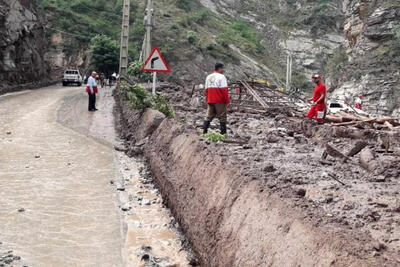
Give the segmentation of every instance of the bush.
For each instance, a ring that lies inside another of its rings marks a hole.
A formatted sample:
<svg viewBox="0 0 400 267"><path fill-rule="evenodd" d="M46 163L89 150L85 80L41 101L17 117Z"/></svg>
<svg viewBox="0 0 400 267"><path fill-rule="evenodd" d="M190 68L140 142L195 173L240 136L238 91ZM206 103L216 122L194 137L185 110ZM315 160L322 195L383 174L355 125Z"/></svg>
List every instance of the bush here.
<svg viewBox="0 0 400 267"><path fill-rule="evenodd" d="M151 97L149 95L147 91L144 87L137 85L129 85L125 83L121 83L120 86L120 93L124 100L128 101L130 104L132 108L142 110L146 108L150 108L152 105Z"/></svg>
<svg viewBox="0 0 400 267"><path fill-rule="evenodd" d="M188 11L192 9L193 5L193 0L177 0L177 7L186 11Z"/></svg>
<svg viewBox="0 0 400 267"><path fill-rule="evenodd" d="M140 61L135 61L131 63L130 64L128 68L128 73L131 77L132 76L138 80L138 81L143 82L150 80L152 80L152 77L150 73L146 72L142 72L141 70L143 63Z"/></svg>
<svg viewBox="0 0 400 267"><path fill-rule="evenodd" d="M165 116L169 118L173 118L175 115L173 110L170 104L168 99L166 97L159 94L155 94L157 95L152 96L152 107L157 110L164 114Z"/></svg>
<svg viewBox="0 0 400 267"><path fill-rule="evenodd" d="M175 114L170 104L168 99L164 96L157 94L153 96L143 87L139 85L130 85L125 82L121 82L119 88L121 97L130 104L131 108L137 109L139 110L143 110L147 108L151 108L155 109L159 111L169 118L173 118Z"/></svg>
<svg viewBox="0 0 400 267"><path fill-rule="evenodd" d="M188 31L187 34L187 38L189 43L191 44L195 44L197 41L197 37L195 33L196 32L190 31Z"/></svg>
<svg viewBox="0 0 400 267"><path fill-rule="evenodd" d="M223 141L226 140L226 135L223 135L219 133L211 131L212 132L206 133L208 134L204 134L201 136L213 142Z"/></svg>
<svg viewBox="0 0 400 267"><path fill-rule="evenodd" d="M243 22L236 22L231 25L231 28L241 36L241 37L254 44L258 44L259 42L258 36L256 34L255 30L253 29L245 23Z"/></svg>

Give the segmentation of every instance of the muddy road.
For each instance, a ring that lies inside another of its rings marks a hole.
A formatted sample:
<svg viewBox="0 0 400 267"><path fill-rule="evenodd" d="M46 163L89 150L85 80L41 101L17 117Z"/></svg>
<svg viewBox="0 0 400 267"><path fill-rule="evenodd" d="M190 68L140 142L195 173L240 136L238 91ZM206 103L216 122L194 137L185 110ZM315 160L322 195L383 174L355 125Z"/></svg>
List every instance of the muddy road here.
<svg viewBox="0 0 400 267"><path fill-rule="evenodd" d="M32 91L0 96L0 251L6 251L17 260L21 259L27 266L139 266L145 262L157 262L158 266L173 264L187 265L186 252L182 250L179 235L174 229L173 220L168 210L162 204L162 200L157 190L152 185L144 163L139 160L126 157L123 152L115 151L114 146L118 145L119 141L115 132L113 115L114 101L111 94L111 89L102 90L98 102L99 111L95 113L87 112L87 98L82 87L62 87L54 86Z"/></svg>

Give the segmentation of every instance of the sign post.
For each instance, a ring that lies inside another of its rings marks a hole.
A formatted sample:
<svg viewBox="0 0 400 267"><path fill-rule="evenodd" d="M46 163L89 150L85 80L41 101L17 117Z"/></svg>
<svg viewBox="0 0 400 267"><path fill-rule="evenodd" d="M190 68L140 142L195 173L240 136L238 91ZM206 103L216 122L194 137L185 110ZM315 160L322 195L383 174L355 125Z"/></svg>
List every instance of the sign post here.
<svg viewBox="0 0 400 267"><path fill-rule="evenodd" d="M153 81L152 94L155 95L156 93L157 76L157 72L153 72Z"/></svg>
<svg viewBox="0 0 400 267"><path fill-rule="evenodd" d="M154 48L147 60L145 62L141 70L144 72L153 72L153 82L152 93L155 94L156 92L157 76L157 72L166 73L172 72L171 71L167 63L162 55L160 50L158 47L154 47Z"/></svg>

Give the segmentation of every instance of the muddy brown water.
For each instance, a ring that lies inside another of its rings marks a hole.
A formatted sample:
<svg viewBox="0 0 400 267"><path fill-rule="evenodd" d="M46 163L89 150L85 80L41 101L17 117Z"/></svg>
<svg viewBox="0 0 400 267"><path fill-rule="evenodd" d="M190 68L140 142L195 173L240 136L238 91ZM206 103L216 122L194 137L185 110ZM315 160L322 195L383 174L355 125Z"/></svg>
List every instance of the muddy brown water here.
<svg viewBox="0 0 400 267"><path fill-rule="evenodd" d="M32 91L27 91L0 97L0 249L11 250L30 266L138 266L153 263L153 266L188 266L187 253L182 247L182 238L175 228L174 220L168 209L163 206L161 196L152 183L144 162L139 159L129 158L122 152L115 151L114 146L120 143L115 132L113 112L114 102L110 89L102 89L98 102L99 111L95 113L87 112L87 100L83 87L65 87L54 86Z"/></svg>

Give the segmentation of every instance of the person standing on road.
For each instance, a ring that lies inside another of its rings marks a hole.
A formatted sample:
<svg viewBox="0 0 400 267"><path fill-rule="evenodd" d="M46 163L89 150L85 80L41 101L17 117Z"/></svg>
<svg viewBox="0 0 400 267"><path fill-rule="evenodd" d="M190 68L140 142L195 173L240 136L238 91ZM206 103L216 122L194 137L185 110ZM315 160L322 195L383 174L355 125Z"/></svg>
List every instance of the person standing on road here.
<svg viewBox="0 0 400 267"><path fill-rule="evenodd" d="M91 75L88 79L87 87L86 88L86 92L88 93L89 101L88 107L88 111L95 111L97 110L95 106L96 100L96 95L98 92L97 83L96 81L97 73L93 71Z"/></svg>
<svg viewBox="0 0 400 267"><path fill-rule="evenodd" d="M315 84L316 82L316 88L315 86L313 97L309 99L307 99L307 102L312 102L312 106L310 110L306 116L310 119L315 119L319 124L323 124L326 110L326 93L327 95L325 83L324 85L322 82L322 77L320 74L312 75L312 79Z"/></svg>
<svg viewBox="0 0 400 267"><path fill-rule="evenodd" d="M206 118L204 122L203 129L203 133L206 134L208 130L213 119L217 117L220 122L220 128L221 134L225 135L227 131L226 122L227 124L227 109L230 102L228 85L225 75L223 75L224 71L224 65L221 63L217 63L215 66L215 72L209 75L206 79L205 90L207 105L207 113Z"/></svg>

